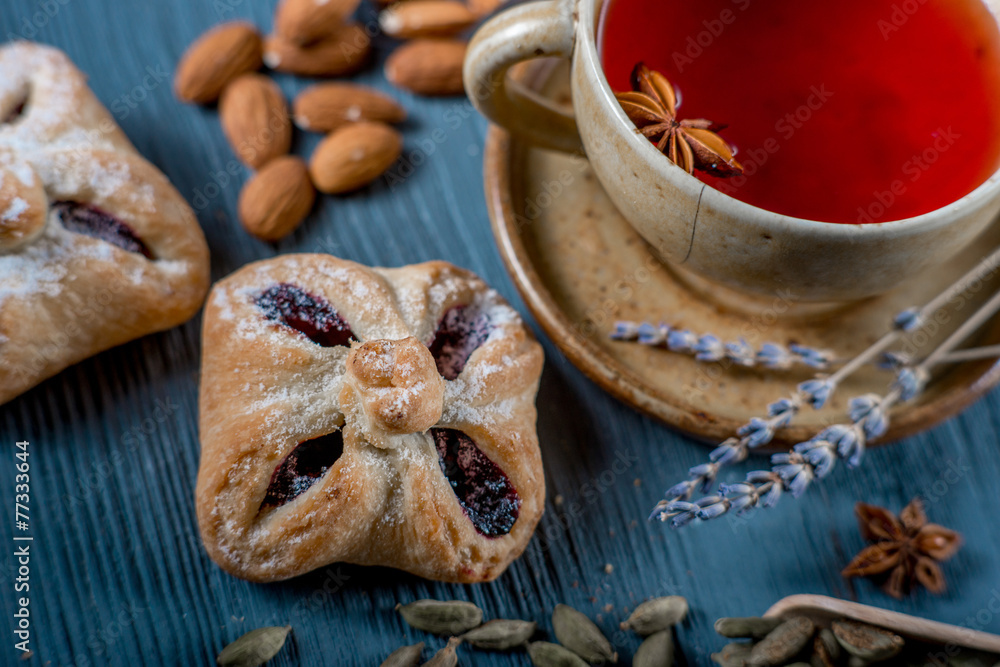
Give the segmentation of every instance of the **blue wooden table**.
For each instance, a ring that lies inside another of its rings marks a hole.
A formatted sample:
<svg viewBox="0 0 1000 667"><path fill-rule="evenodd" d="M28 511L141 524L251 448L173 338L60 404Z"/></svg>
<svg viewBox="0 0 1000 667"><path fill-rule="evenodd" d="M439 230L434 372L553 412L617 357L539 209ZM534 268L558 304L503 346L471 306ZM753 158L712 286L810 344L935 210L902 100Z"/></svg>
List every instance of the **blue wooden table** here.
<svg viewBox="0 0 1000 667"><path fill-rule="evenodd" d="M720 521L675 532L645 518L665 487L705 457L706 449L618 403L600 391L543 339L547 360L539 396L539 430L548 486L547 512L525 554L495 583L476 586L439 585L389 570L337 566L281 584L254 585L224 574L201 548L192 501L199 454L196 424L200 317L182 327L136 341L83 362L0 409L0 495L7 517L0 524L0 611L3 617L0 663L44 665L208 665L224 645L253 627L291 623L294 634L273 665L376 665L397 646L426 639L436 649L442 642L406 628L392 608L398 603L426 597L470 599L492 617L535 619L548 632L552 607L563 601L593 616L623 654L631 655L638 641L616 630L628 609L649 596L678 593L689 598L693 613L679 630L680 664L710 665L709 654L724 644L711 630L717 616L758 614L785 595L808 592L834 595L987 631L1000 632L1000 394L991 394L961 416L919 437L871 452L862 470L841 469L798 502L789 500L750 521ZM275 246L255 241L241 230L235 216L238 191L249 173L234 161L214 111L179 105L171 93L172 70L183 49L206 27L237 16L269 29L274 1L118 2L107 0L2 0L0 35L29 37L61 47L90 77L91 85L141 152L163 170L196 208L212 250L214 280L249 262L287 252L322 251L370 264L395 265L440 258L474 269L524 312L493 243L482 193L482 151L487 124L462 99L426 100L395 91L413 112L404 129L413 174L391 188L384 182L348 198L323 197L303 228ZM866 581L846 584L838 571L863 544L851 509L858 499L899 509L914 495L924 495L931 520L962 531L967 544L946 567L950 588L941 598L922 593L896 603ZM33 556L31 563L32 660L20 663L13 645L16 564L13 557L14 453L16 440L31 441ZM473 654L461 648L462 665L527 665L525 654ZM388 89L378 64L355 79ZM295 151L308 155L319 137L297 135ZM309 82L277 77L289 96ZM731 472L734 477L764 463L756 459ZM383 62L390 44L378 42L378 60Z"/></svg>

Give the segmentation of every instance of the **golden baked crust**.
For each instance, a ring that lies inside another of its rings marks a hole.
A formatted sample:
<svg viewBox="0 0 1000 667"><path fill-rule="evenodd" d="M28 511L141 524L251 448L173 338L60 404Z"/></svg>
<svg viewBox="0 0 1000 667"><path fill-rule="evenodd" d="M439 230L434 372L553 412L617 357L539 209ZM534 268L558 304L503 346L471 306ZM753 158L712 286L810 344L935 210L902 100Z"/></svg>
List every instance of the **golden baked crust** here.
<svg viewBox="0 0 1000 667"><path fill-rule="evenodd" d="M370 268L326 255L303 253L250 264L214 286L205 308L200 403L201 461L195 498L202 537L209 555L230 574L255 581L283 580L334 562L390 566L432 579L461 582L494 580L523 551L544 509L544 481L536 433L534 401L543 360L542 352L515 312L475 275L441 261L390 269ZM502 472L519 502L512 525L481 533L445 476L434 434L453 435L463 432ZM325 348L283 321L269 319L265 297L286 291L286 303L327 303L348 326L356 340ZM268 502L287 458L303 443L331 433L342 435L342 452L306 490L284 502ZM481 325L479 344L464 363L446 369L455 379L443 379L428 347L448 313L466 313Z"/></svg>
<svg viewBox="0 0 1000 667"><path fill-rule="evenodd" d="M192 210L159 170L141 157L87 86L85 77L60 50L25 42L15 42L0 48L0 405L65 368L93 354L141 336L178 325L194 315L207 293L209 278L208 247ZM68 229L63 216L71 209L116 220L142 243L148 255L126 249L99 236Z"/></svg>

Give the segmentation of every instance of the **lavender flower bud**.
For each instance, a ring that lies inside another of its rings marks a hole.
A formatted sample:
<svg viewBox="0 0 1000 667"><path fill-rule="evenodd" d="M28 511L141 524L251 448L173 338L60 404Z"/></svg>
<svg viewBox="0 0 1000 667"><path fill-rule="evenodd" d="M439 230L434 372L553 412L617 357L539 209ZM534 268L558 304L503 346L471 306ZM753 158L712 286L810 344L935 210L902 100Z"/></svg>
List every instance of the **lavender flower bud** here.
<svg viewBox="0 0 1000 667"><path fill-rule="evenodd" d="M918 308L913 307L906 310L898 314L894 319L893 324L894 328L907 332L911 332L917 329L923 325L923 319Z"/></svg>
<svg viewBox="0 0 1000 667"><path fill-rule="evenodd" d="M790 368L793 362L792 357L787 349L783 346L773 343L764 343L757 353L757 361L766 368L778 370L782 370Z"/></svg>
<svg viewBox="0 0 1000 667"><path fill-rule="evenodd" d="M893 383L892 388L899 391L901 401L906 402L910 401L923 391L929 376L926 370L922 368L908 368L904 367L898 372L896 381Z"/></svg>
<svg viewBox="0 0 1000 667"><path fill-rule="evenodd" d="M745 367L754 367L756 354L753 349L744 338L740 338L738 342L731 342L726 344L726 354L735 364Z"/></svg>
<svg viewBox="0 0 1000 667"><path fill-rule="evenodd" d="M697 342L696 336L691 332L687 330L679 330L673 329L668 333L667 340L667 344L669 349L674 352L685 353L692 351L693 347Z"/></svg>
<svg viewBox="0 0 1000 667"><path fill-rule="evenodd" d="M627 341L633 340L637 337L639 328L636 323L628 321L619 321L615 323L615 329L610 335L611 339Z"/></svg>
<svg viewBox="0 0 1000 667"><path fill-rule="evenodd" d="M829 367L832 354L829 350L822 350L794 344L790 346L791 352L797 355L802 363L813 368L820 369L825 369Z"/></svg>
<svg viewBox="0 0 1000 667"><path fill-rule="evenodd" d="M809 380L799 384L798 389L807 396L809 402L812 407L817 410L822 408L835 388L835 385L827 379L818 379Z"/></svg>
<svg viewBox="0 0 1000 667"><path fill-rule="evenodd" d="M749 423L739 428L738 433L740 436L746 439L748 447L755 448L771 441L774 436L774 429L771 422L754 416Z"/></svg>
<svg viewBox="0 0 1000 667"><path fill-rule="evenodd" d="M702 336L692 348L696 355L697 360L705 362L716 362L722 360L725 355L725 347L721 341L715 336L711 334L707 334Z"/></svg>

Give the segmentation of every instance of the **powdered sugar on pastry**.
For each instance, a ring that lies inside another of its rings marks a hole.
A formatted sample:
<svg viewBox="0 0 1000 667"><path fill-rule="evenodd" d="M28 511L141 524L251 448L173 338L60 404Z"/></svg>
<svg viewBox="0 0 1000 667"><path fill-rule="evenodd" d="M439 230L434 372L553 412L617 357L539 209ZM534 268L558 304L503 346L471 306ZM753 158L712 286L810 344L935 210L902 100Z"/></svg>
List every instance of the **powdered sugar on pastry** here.
<svg viewBox="0 0 1000 667"><path fill-rule="evenodd" d="M325 255L290 255L249 265L214 286L205 312L200 413L202 452L197 494L199 523L208 553L230 573L260 582L287 578L336 561L396 567L434 579L469 582L493 579L523 550L540 516L545 491L536 437L534 399L542 364L541 350L511 307L474 275L440 261L394 269L373 269Z"/></svg>
<svg viewBox="0 0 1000 667"><path fill-rule="evenodd" d="M193 211L159 171L139 155L86 84L85 76L59 50L26 42L13 42L0 48L0 404L81 359L134 338L178 325L195 314L208 288L208 250Z"/></svg>

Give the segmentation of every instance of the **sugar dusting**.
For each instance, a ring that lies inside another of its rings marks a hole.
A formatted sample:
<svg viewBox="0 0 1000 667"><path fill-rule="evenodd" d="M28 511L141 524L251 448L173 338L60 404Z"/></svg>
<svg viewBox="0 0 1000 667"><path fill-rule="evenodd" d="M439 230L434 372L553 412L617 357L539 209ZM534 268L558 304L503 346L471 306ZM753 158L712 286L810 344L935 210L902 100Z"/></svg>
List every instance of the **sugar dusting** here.
<svg viewBox="0 0 1000 667"><path fill-rule="evenodd" d="M0 222L12 222L18 219L22 214L28 210L29 204L23 198L15 196L11 201L10 205L0 215Z"/></svg>
<svg viewBox="0 0 1000 667"><path fill-rule="evenodd" d="M39 176L50 197L108 200L123 201L142 213L156 213L155 190L151 184L136 182L128 161L115 156L132 156L114 144L121 136L116 124L88 130L75 124L88 115L85 108L93 99L84 79L65 55L57 50L24 42L16 42L0 48L0 107L7 109L24 101L25 107L17 123L0 124L0 165L27 186L33 186ZM59 296L64 284L76 278L72 271L88 260L120 262L119 250L110 244L68 232L59 222L56 213L50 211L45 230L37 238L13 251L0 254L0 308L10 298L29 298L34 295ZM22 198L15 198L0 216L4 222L22 215L29 205ZM124 277L136 285L146 279L148 267L123 266ZM186 270L186 263L179 261L155 262L158 269L170 275Z"/></svg>
<svg viewBox="0 0 1000 667"><path fill-rule="evenodd" d="M323 348L277 324L266 320L254 305L255 296L278 282L290 282L328 300L345 317L361 341L379 339L396 340L433 331L447 309L459 303L488 317L491 328L483 346L513 334L521 324L520 316L494 291L463 275L443 274L415 289L409 277L387 273L379 283L353 267L333 269L290 256L259 264L237 283L215 287L209 299L213 316L230 330L231 345L248 346L266 355L266 362L244 362L231 371L246 378L239 393L252 398L232 408L265 422L264 435L253 445L259 453L247 457L229 474L236 487L262 473L253 471L274 462L275 467L306 433L314 433L322 422L345 430L345 456L301 496L280 509L264 514L265 520L248 522L245 507L218 517L224 524L222 548L238 561L252 557L255 571L280 570L288 566L283 562L299 543L314 539L318 521L329 521L328 506L321 504L306 512L307 499L334 484L345 485L356 493L375 492L380 499L379 510L359 529L392 536L412 509L404 505L404 478L419 469L422 476L442 474L435 445L426 433L395 436L399 446L386 450L368 444L363 424L346 424L338 399L346 370L347 348ZM489 399L490 380L519 362L514 356L474 356L455 380L446 382L445 413L441 423L461 429L462 425L491 424L504 428L526 398ZM421 371L412 361L394 361L390 355L371 355L370 362L380 374L395 374L403 386L368 388L381 394L397 409L406 410L427 388L425 382L414 377ZM308 351L312 358L305 362L301 352Z"/></svg>

